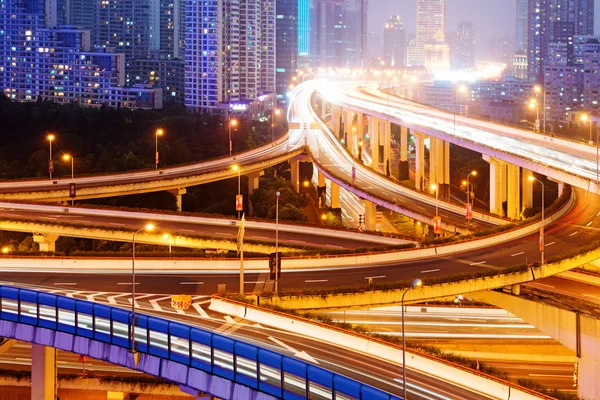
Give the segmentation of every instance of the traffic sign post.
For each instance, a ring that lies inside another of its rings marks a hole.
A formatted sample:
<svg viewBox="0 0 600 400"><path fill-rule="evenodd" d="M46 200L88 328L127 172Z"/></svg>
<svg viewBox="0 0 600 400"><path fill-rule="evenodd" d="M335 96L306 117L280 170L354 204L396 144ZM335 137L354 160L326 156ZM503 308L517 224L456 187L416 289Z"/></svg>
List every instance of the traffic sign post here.
<svg viewBox="0 0 600 400"><path fill-rule="evenodd" d="M236 195L236 211L243 211L243 195Z"/></svg>
<svg viewBox="0 0 600 400"><path fill-rule="evenodd" d="M467 205L466 203L466 219L468 220L472 220L472 206L469 202Z"/></svg>
<svg viewBox="0 0 600 400"><path fill-rule="evenodd" d="M433 220L434 224L434 234L439 235L443 234L442 233L442 220L440 216L436 216Z"/></svg>

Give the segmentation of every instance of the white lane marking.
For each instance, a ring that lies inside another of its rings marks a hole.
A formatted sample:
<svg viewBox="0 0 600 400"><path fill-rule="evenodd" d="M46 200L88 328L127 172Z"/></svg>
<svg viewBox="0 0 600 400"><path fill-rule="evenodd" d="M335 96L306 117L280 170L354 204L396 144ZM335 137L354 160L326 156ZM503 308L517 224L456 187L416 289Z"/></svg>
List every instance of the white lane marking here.
<svg viewBox="0 0 600 400"><path fill-rule="evenodd" d="M75 292L66 293L66 296L72 298L77 294L84 293L83 291L73 291Z"/></svg>
<svg viewBox="0 0 600 400"><path fill-rule="evenodd" d="M193 303L192 306L198 313L202 318L209 318L209 316L206 312L200 305L199 303Z"/></svg>
<svg viewBox="0 0 600 400"><path fill-rule="evenodd" d="M589 221L591 222L587 222L589 223L585 225L588 227L593 223L593 221Z"/></svg>
<svg viewBox="0 0 600 400"><path fill-rule="evenodd" d="M379 279L387 277L385 275L381 275L379 276L368 276L363 279Z"/></svg>
<svg viewBox="0 0 600 400"><path fill-rule="evenodd" d="M264 279L263 281L246 281L243 283L248 284L261 284L265 283Z"/></svg>
<svg viewBox="0 0 600 400"><path fill-rule="evenodd" d="M111 304L116 305L117 303L116 299L120 297L129 296L132 294L130 293L123 293L116 295L107 297L107 299L110 305Z"/></svg>
<svg viewBox="0 0 600 400"><path fill-rule="evenodd" d="M40 219L55 220L58 218L56 217L47 217L43 216L38 218Z"/></svg>
<svg viewBox="0 0 600 400"><path fill-rule="evenodd" d="M132 285L132 283L130 282L119 282L121 283L117 283L117 285ZM139 285L140 284L139 282L135 282L135 285Z"/></svg>
<svg viewBox="0 0 600 400"><path fill-rule="evenodd" d="M573 378L573 375L562 375L544 374L529 374L529 376L534 377L544 377L561 378Z"/></svg>
<svg viewBox="0 0 600 400"><path fill-rule="evenodd" d="M555 242L551 242L547 244L546 243L545 247L551 246L551 245L555 244Z"/></svg>
<svg viewBox="0 0 600 400"><path fill-rule="evenodd" d="M329 280L325 279L320 279L322 280L305 280L305 283L315 283L326 282Z"/></svg>
<svg viewBox="0 0 600 400"><path fill-rule="evenodd" d="M292 352L293 353L295 357L303 359L309 361L313 363L319 364L319 362L312 357L305 352L307 351L298 351L292 347L273 337L269 336L268 339L274 342L280 346Z"/></svg>
<svg viewBox="0 0 600 400"><path fill-rule="evenodd" d="M53 283L53 285L68 286L73 286L77 285L77 283L71 282L55 282L57 283Z"/></svg>
<svg viewBox="0 0 600 400"><path fill-rule="evenodd" d="M597 300L600 300L600 297L593 295L587 294L583 294L584 297L588 297L593 298Z"/></svg>
<svg viewBox="0 0 600 400"><path fill-rule="evenodd" d="M511 254L511 257L517 256L525 253L524 252L523 250L522 252L518 252L518 253Z"/></svg>
<svg viewBox="0 0 600 400"><path fill-rule="evenodd" d="M569 235L571 237L577 234L579 232L577 231L573 232L573 233Z"/></svg>
<svg viewBox="0 0 600 400"><path fill-rule="evenodd" d="M469 264L471 266L479 265L484 264L488 261L480 261L482 262L478 262Z"/></svg>
<svg viewBox="0 0 600 400"><path fill-rule="evenodd" d="M205 283L203 282L195 282L191 281L193 282L180 282L180 285L202 285Z"/></svg>
<svg viewBox="0 0 600 400"><path fill-rule="evenodd" d="M158 301L166 300L167 299L171 299L171 296L164 296L166 297L161 297L157 299L155 299L149 300L149 302L155 310L160 311L162 311L162 309L159 304L158 306Z"/></svg>
<svg viewBox="0 0 600 400"><path fill-rule="evenodd" d="M109 293L107 292L98 292L91 295L86 295L86 299L93 302L96 301L95 298L97 296L101 296Z"/></svg>
<svg viewBox="0 0 600 400"><path fill-rule="evenodd" d="M422 273L426 273L437 272L441 270L439 269L432 269L430 270L426 270L420 272Z"/></svg>

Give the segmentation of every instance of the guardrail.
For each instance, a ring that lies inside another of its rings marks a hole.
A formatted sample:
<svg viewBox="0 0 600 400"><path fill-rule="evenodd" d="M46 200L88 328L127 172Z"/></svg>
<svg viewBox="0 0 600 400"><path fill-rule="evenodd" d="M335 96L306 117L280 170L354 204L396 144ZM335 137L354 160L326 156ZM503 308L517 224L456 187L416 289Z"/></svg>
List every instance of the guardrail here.
<svg viewBox="0 0 600 400"><path fill-rule="evenodd" d="M0 326L5 321L42 328L77 336L126 349L134 348L138 352L181 364L279 398L291 399L326 398L342 398L347 397L369 400L401 400L401 398L317 366L266 349L205 330L156 317L135 313L133 341L131 325L133 313L119 308L58 295L2 285L0 289Z"/></svg>

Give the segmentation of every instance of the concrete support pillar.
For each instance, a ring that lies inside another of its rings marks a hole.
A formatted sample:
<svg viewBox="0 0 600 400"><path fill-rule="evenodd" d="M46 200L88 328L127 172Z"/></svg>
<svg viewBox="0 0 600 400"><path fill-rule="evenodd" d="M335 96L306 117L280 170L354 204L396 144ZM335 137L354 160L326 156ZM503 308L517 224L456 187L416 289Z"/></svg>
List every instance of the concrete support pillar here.
<svg viewBox="0 0 600 400"><path fill-rule="evenodd" d="M318 187L322 187L326 186L326 182L325 180L326 178L324 174L320 171L318 171Z"/></svg>
<svg viewBox="0 0 600 400"><path fill-rule="evenodd" d="M379 173L379 125L377 119L373 117L369 117L369 131L371 152L372 162L372 169Z"/></svg>
<svg viewBox="0 0 600 400"><path fill-rule="evenodd" d="M332 105L332 130L335 136L338 137L340 133L340 128L341 111L342 113L341 107Z"/></svg>
<svg viewBox="0 0 600 400"><path fill-rule="evenodd" d="M422 191L424 188L424 142L425 136L422 134L415 131L411 131L414 137L415 151L415 188Z"/></svg>
<svg viewBox="0 0 600 400"><path fill-rule="evenodd" d="M430 187L434 185L438 187L440 191L439 194L440 196L442 191L440 186L439 175L439 171L441 168L441 162L443 159L443 148L440 148L441 140L431 137L430 138L429 157L430 161L429 174L429 187L424 189L430 191L431 194L436 192Z"/></svg>
<svg viewBox="0 0 600 400"><path fill-rule="evenodd" d="M532 171L526 169L522 169L522 177L521 181L522 193L522 210L533 207L533 182L528 179L529 177L533 175Z"/></svg>
<svg viewBox="0 0 600 400"><path fill-rule="evenodd" d="M39 251L46 252L54 252L56 251L55 247L55 243L59 236L60 235L43 234L39 234L33 233L33 241L39 244Z"/></svg>
<svg viewBox="0 0 600 400"><path fill-rule="evenodd" d="M340 188L338 184L332 181L330 182L331 198L331 208L340 208Z"/></svg>
<svg viewBox="0 0 600 400"><path fill-rule="evenodd" d="M400 142L400 153L399 176L399 180L408 180L409 178L408 148L408 138L409 130L405 127L401 127Z"/></svg>
<svg viewBox="0 0 600 400"><path fill-rule="evenodd" d="M177 211L181 212L182 210L182 196L187 193L187 192L186 188L180 188L175 190L171 190L170 192L176 199L176 203Z"/></svg>
<svg viewBox="0 0 600 400"><path fill-rule="evenodd" d="M443 151L443 177L442 181L444 189L444 196L448 201L450 198L451 192L450 188L451 184L450 179L450 143L446 141L442 141Z"/></svg>
<svg viewBox="0 0 600 400"><path fill-rule="evenodd" d="M299 192L300 188L299 175L300 171L299 170L299 163L300 161L296 159L291 159L289 160L291 167L291 182L296 192Z"/></svg>
<svg viewBox="0 0 600 400"><path fill-rule="evenodd" d="M320 171L318 171L318 183L317 187L318 203L318 209L322 209L326 207L326 198L327 200L326 192L326 179L324 174Z"/></svg>
<svg viewBox="0 0 600 400"><path fill-rule="evenodd" d="M375 204L369 201L363 199L364 208L365 230L370 231L376 231L376 212L377 212Z"/></svg>
<svg viewBox="0 0 600 400"><path fill-rule="evenodd" d="M576 371L579 386L578 393L579 397L585 399L590 399L599 398L600 392L600 382L597 377L600 376L600 361L599 361L593 357L587 357L585 356L578 358L577 369L577 373Z"/></svg>
<svg viewBox="0 0 600 400"><path fill-rule="evenodd" d="M490 212L497 215L502 216L504 215L502 203L507 200L507 164L492 157L486 156L484 154L483 159L490 164Z"/></svg>
<svg viewBox="0 0 600 400"><path fill-rule="evenodd" d="M322 98L321 97L319 106L320 110L320 116L322 120L326 120L325 119L327 112L327 101L326 103L325 99Z"/></svg>
<svg viewBox="0 0 600 400"><path fill-rule="evenodd" d="M252 193L253 195L254 190L259 188L259 184L260 176L264 175L264 171L255 172L247 175L248 179L248 215L253 218L253 207L251 199Z"/></svg>
<svg viewBox="0 0 600 400"><path fill-rule="evenodd" d="M354 153L352 154L358 155L358 150L359 142L363 140L364 130L363 120L364 118L362 113L358 113L357 115L356 124L357 129L356 131L356 135L354 143L354 150L353 148Z"/></svg>
<svg viewBox="0 0 600 400"><path fill-rule="evenodd" d="M391 139L391 123L384 120L383 125L383 140L384 156L383 158L384 162L385 174L389 177L391 169L390 161Z"/></svg>
<svg viewBox="0 0 600 400"><path fill-rule="evenodd" d="M520 186L520 167L512 164L507 164L507 217L511 219L517 220L521 218L520 197Z"/></svg>
<svg viewBox="0 0 600 400"><path fill-rule="evenodd" d="M352 130L353 124L354 114L352 111L346 110L344 113L344 130L341 135L340 139L343 139L346 147L348 149L351 151L352 136L353 132Z"/></svg>
<svg viewBox="0 0 600 400"><path fill-rule="evenodd" d="M56 351L54 348L42 345L32 344L31 389L31 400L56 400Z"/></svg>

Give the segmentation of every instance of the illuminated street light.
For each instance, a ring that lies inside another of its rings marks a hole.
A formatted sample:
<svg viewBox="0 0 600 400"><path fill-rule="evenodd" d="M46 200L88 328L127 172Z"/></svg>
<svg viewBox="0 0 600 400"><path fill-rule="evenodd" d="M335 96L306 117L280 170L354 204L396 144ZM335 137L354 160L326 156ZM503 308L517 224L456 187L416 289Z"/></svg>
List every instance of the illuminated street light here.
<svg viewBox="0 0 600 400"><path fill-rule="evenodd" d="M271 128L272 138L272 142L274 142L274 136L275 120L275 116L279 116L281 114L281 110L277 108L274 108L272 111L272 119L271 124L272 130Z"/></svg>
<svg viewBox="0 0 600 400"><path fill-rule="evenodd" d="M8 254L10 251L11 250L7 247L3 247L2 250L1 250L4 255Z"/></svg>
<svg viewBox="0 0 600 400"><path fill-rule="evenodd" d="M74 157L68 154L64 154L66 155L63 155L63 160L68 161L70 160L71 162L71 181L75 180L74 179ZM72 203L70 204L74 205L74 198L72 198Z"/></svg>
<svg viewBox="0 0 600 400"><path fill-rule="evenodd" d="M435 191L436 193L436 218L438 215L438 201L439 197L438 196L439 192L438 187L436 184L432 184L430 187L430 189Z"/></svg>
<svg viewBox="0 0 600 400"><path fill-rule="evenodd" d="M155 169L159 168L158 167L159 160L158 143L158 136L162 136L164 132L163 129L157 129L155 133Z"/></svg>
<svg viewBox="0 0 600 400"><path fill-rule="evenodd" d="M241 167L238 165L233 165L232 169L234 170L232 171L237 171L238 173L238 187L237 196L240 196L241 194ZM238 209L238 220L240 217L240 212ZM236 206L237 208L237 203Z"/></svg>
<svg viewBox="0 0 600 400"><path fill-rule="evenodd" d="M542 93L543 95L543 132L545 135L546 131L546 93L545 89L541 86L539 85L535 85L533 89L536 94L536 98L537 96L539 99L539 94ZM539 133L539 121L537 121L538 131ZM538 114L538 118L539 120L539 116Z"/></svg>
<svg viewBox="0 0 600 400"><path fill-rule="evenodd" d="M230 118L228 123L229 139L229 154L231 158L232 152L232 143L231 129L232 125L234 128L238 125L238 121L236 119L232 119Z"/></svg>
<svg viewBox="0 0 600 400"><path fill-rule="evenodd" d="M472 176L477 176L477 171L474 170L467 175L466 183L467 203L469 205L471 205L471 192L469 182L469 178ZM467 215L467 229L469 229L470 219Z"/></svg>
<svg viewBox="0 0 600 400"><path fill-rule="evenodd" d="M404 291L402 297L401 301L402 315L402 357L403 377L402 381L403 385L403 399L405 400L407 399L406 390L406 374L405 351L405 312L404 299L407 292L416 287L422 286L422 281L418 278L413 281L411 286Z"/></svg>
<svg viewBox="0 0 600 400"><path fill-rule="evenodd" d="M151 231L156 227L150 223L143 227L133 233L132 242L132 289L131 308L132 320L131 318L130 341L130 351L135 354L135 329L134 331L135 323L135 261L135 240L136 234L144 230Z"/></svg>
<svg viewBox="0 0 600 400"><path fill-rule="evenodd" d="M163 239L167 240L168 238L169 244L169 257L173 256L172 255L172 235L168 233L166 233L163 235Z"/></svg>
<svg viewBox="0 0 600 400"><path fill-rule="evenodd" d="M52 178L52 174L54 170L53 164L52 153L52 143L55 139L55 135L51 134L50 134L46 137L49 142L49 161L48 166L49 176L51 180Z"/></svg>

